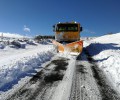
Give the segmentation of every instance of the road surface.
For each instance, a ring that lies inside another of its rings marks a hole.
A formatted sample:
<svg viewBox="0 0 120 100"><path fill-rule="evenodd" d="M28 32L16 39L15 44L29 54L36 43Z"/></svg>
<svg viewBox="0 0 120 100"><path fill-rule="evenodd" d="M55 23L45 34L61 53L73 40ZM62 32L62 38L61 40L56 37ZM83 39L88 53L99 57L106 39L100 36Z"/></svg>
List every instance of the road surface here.
<svg viewBox="0 0 120 100"><path fill-rule="evenodd" d="M119 96L117 94L112 88L109 83L104 74L98 67L92 58L86 50L84 49L82 54L78 56L75 60L75 63L72 65L71 59L65 57L57 56L55 57L40 70L37 74L32 77L28 83L27 83L20 89L15 93L13 95L9 95L7 98L7 100L57 100L55 99L60 100L120 100ZM71 73L71 78L67 79L65 78L66 74L67 73ZM62 83L66 86L61 87L65 89L58 89ZM71 66L72 70L70 70L69 66ZM68 80L66 83L64 82L67 80ZM57 96L55 96L59 94L61 95Z"/></svg>

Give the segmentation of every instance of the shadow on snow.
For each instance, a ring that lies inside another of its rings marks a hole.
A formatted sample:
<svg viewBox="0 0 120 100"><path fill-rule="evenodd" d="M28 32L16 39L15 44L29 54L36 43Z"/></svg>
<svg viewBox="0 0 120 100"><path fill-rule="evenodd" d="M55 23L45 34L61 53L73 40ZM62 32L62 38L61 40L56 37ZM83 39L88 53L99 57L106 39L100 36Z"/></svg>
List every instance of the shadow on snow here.
<svg viewBox="0 0 120 100"><path fill-rule="evenodd" d="M120 50L120 47L117 47L118 44L111 43L107 44L93 43L90 44L90 45L85 48L90 54L92 56L94 56L105 50Z"/></svg>
<svg viewBox="0 0 120 100"><path fill-rule="evenodd" d="M112 43L107 44L95 43L91 43L90 45L84 48L83 47L83 51L77 58L77 60L84 60L82 61L86 60L85 61L87 60L85 54L87 51L91 57L92 57L99 54L101 52L105 50L120 50L120 47L117 47L118 44ZM96 60L94 61L96 62L100 61L101 62L108 59L110 56L107 57L102 59Z"/></svg>
<svg viewBox="0 0 120 100"><path fill-rule="evenodd" d="M34 68L33 70L29 70L29 71L25 73L21 73L21 74L15 77L14 78L14 79L9 82L4 84L4 85L0 87L0 91L3 91L4 92L10 89L16 84L18 84L19 81L23 78L27 76L32 77L34 75L31 73L37 73L37 72Z"/></svg>

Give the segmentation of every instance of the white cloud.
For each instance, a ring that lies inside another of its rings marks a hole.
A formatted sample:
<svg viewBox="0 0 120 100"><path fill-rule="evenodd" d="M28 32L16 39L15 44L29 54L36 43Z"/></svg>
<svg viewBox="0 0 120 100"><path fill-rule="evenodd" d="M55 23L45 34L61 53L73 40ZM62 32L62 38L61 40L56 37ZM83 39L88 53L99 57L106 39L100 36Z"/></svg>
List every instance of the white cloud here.
<svg viewBox="0 0 120 100"><path fill-rule="evenodd" d="M96 34L96 32L86 29L84 29L83 32L94 34Z"/></svg>
<svg viewBox="0 0 120 100"><path fill-rule="evenodd" d="M25 25L24 24L24 29L22 29L26 32L30 32L30 28L29 28Z"/></svg>

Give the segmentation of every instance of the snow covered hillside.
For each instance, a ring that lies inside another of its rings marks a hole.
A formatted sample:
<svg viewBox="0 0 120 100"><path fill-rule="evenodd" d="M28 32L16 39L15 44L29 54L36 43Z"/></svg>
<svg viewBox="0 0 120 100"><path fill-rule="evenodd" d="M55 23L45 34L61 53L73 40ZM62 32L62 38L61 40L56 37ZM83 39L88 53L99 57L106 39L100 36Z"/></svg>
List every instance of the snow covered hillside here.
<svg viewBox="0 0 120 100"><path fill-rule="evenodd" d="M120 33L117 33L115 34L102 36L94 39L86 43L84 44L86 44L86 48L95 60L95 61L98 65L100 68L101 69L103 70L108 78L110 83L111 83L111 87L112 85L115 89L116 90L120 93Z"/></svg>
<svg viewBox="0 0 120 100"><path fill-rule="evenodd" d="M25 36L17 34L18 33L10 33L6 32L8 33L0 32L0 37L11 38L20 38L18 39L22 38L26 37Z"/></svg>

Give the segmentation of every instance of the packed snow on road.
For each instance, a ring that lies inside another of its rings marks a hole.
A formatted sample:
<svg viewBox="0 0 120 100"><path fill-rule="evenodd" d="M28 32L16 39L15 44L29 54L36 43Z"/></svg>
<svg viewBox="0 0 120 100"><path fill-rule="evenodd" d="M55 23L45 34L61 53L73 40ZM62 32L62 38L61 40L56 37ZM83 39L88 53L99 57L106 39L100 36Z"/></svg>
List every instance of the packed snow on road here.
<svg viewBox="0 0 120 100"><path fill-rule="evenodd" d="M29 82L34 75L41 70L44 69L44 73L48 74L48 73L52 72L55 67L56 61L59 65L58 61L61 61L62 65L68 66L61 70L63 71L60 70L60 72L63 76L62 80L58 83L53 83L55 84L50 86L53 87L51 91L50 89L51 93L50 100L70 100L71 89L73 83L74 75L75 68L74 66L76 62L76 57L74 56L70 56L69 53L61 54L57 54L55 50L55 48L50 41L46 40L40 43L34 43L34 45L31 45L26 43L26 47L24 48L15 48L8 45L0 44L1 48L0 49L0 100L5 100L9 98L7 97L15 98L15 96L10 96L15 94L20 88L22 92L22 87L29 87L29 85L24 85ZM100 37L92 38L84 38L84 47L88 52L90 55L94 60L94 61L97 65L105 74L109 82L111 87L114 88L118 95L120 94L120 33L115 33L117 34L105 35ZM36 84L32 84L30 88L37 88ZM62 57L66 58L65 61L62 61L61 58L64 58ZM47 70L45 70L43 66L47 66ZM52 63L48 63L53 59ZM100 96L98 100L102 100ZM100 92L96 92L98 95L99 97L99 93ZM94 94L96 93L90 93L92 94L90 95ZM50 70L50 72L47 71ZM57 86L56 88L54 87ZM48 96L49 97L50 93Z"/></svg>

